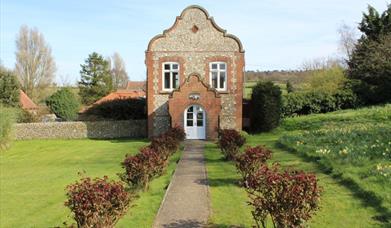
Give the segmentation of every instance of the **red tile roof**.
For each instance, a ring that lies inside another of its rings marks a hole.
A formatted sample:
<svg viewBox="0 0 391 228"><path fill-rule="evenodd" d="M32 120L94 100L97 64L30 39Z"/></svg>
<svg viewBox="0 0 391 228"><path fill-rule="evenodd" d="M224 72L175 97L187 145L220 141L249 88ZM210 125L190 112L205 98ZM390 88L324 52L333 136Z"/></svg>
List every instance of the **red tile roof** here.
<svg viewBox="0 0 391 228"><path fill-rule="evenodd" d="M20 91L20 95L19 102L22 108L28 110L34 110L38 109L38 107L21 89Z"/></svg>
<svg viewBox="0 0 391 228"><path fill-rule="evenodd" d="M146 95L145 91L127 90L117 90L119 91L113 92L100 99L93 104L99 104L106 101L118 99L138 98L145 98L146 96Z"/></svg>
<svg viewBox="0 0 391 228"><path fill-rule="evenodd" d="M141 90L145 91L146 86L146 82L144 81L128 81L126 88L126 90L137 90L137 91Z"/></svg>

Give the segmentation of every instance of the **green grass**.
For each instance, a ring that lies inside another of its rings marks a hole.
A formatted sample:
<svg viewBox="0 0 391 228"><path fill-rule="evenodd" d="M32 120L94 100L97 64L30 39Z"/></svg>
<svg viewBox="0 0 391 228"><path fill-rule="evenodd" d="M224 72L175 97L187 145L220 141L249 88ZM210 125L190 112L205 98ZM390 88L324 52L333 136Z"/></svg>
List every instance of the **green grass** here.
<svg viewBox="0 0 391 228"><path fill-rule="evenodd" d="M279 140L278 142L290 150L303 155L313 160L331 173L347 183L381 211L383 211L383 215L384 219L391 219L391 133L391 104L383 107L377 107L354 110L348 110L320 115L314 115L288 119L282 127L287 127L294 132L284 134Z"/></svg>
<svg viewBox="0 0 391 228"><path fill-rule="evenodd" d="M321 198L321 208L309 223L310 227L378 227L382 226L387 227L382 221L384 218L385 208L375 203L379 203L366 195L363 196L359 186L349 183L345 180L325 172L324 167L301 153L296 153L279 147L278 140L287 133L294 135L299 135L303 132L313 129L318 129L324 125L330 126L331 124L340 125L341 123L352 124L352 121L361 121L367 123L374 123L379 122L386 123L389 118L391 118L389 110L391 106L387 106L384 108L374 108L362 109L357 111L348 110L325 114L312 115L308 116L288 119L284 123L280 128L271 133L266 134L250 135L247 139L247 143L252 146L259 145L264 145L273 150L273 157L270 162L278 162L284 167L291 167L315 173L323 190ZM244 190L237 185L239 177L232 162L224 161L219 149L213 144L208 144L205 152L208 177L210 184L210 189L212 212L210 219L210 223L221 227L238 226L251 227L253 225L251 214L251 210L246 204L247 196ZM382 190L384 195L390 194L388 185L384 185L383 189L371 186L377 190ZM351 167L346 171L352 171Z"/></svg>
<svg viewBox="0 0 391 228"><path fill-rule="evenodd" d="M59 226L65 221L69 224L73 222L71 212L64 206L65 196L65 187L79 179L78 172L85 172L85 176L96 177L101 177L105 175L118 180L117 173L121 172L120 163L127 153L133 154L138 152L138 148L146 145L148 141L138 140L32 140L30 141L18 141L13 144L12 148L0 154L0 227L48 227ZM149 191L141 193L128 212L119 222L117 227L151 227L152 223L171 177L173 171L179 158L179 152L171 158L171 162L166 174L152 181Z"/></svg>

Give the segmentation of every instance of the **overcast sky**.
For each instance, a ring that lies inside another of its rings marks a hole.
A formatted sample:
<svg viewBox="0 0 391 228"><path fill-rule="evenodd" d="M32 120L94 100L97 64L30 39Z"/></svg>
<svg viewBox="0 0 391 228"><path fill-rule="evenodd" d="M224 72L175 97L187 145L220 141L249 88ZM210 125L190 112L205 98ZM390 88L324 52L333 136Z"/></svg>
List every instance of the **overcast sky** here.
<svg viewBox="0 0 391 228"><path fill-rule="evenodd" d="M356 27L368 5L372 5L381 12L385 10L388 0L297 0L293 1L283 0L255 0L251 1L239 0L160 1L141 0L137 1L112 0L108 1L88 0L0 0L0 56L2 64L9 68L13 68L15 63L15 39L21 25L38 28L44 35L46 41L50 44L57 66L57 82L62 83L61 78L68 78L66 82L75 83L79 78L80 66L91 52L95 51L105 56L109 56L116 51L124 58L129 76L131 80L145 80L145 50L150 39L172 25L181 11L189 5L197 4L203 6L215 20L218 25L240 38L244 46L247 70L298 69L303 62L314 58L338 55L338 38L337 29L343 23Z"/></svg>

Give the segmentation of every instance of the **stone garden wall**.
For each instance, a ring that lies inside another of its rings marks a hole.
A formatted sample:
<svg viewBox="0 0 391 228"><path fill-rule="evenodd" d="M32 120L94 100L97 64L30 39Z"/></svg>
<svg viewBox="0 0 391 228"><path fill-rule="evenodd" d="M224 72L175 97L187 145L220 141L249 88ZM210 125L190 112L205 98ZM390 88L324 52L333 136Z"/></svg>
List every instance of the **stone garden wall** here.
<svg viewBox="0 0 391 228"><path fill-rule="evenodd" d="M76 122L58 122L36 123L25 123L15 124L14 129L16 140L33 139L68 139L91 138L101 139L120 138L141 138L146 137L146 131L147 125L146 120L128 120L124 121L116 121Z"/></svg>

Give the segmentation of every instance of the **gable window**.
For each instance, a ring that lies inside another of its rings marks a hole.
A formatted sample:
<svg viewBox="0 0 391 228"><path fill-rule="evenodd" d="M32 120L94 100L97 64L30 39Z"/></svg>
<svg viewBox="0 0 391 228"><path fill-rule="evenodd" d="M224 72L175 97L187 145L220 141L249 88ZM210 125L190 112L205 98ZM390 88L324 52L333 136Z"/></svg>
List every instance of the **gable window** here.
<svg viewBox="0 0 391 228"><path fill-rule="evenodd" d="M210 65L210 85L214 88L222 91L227 89L227 67L225 62L211 62Z"/></svg>
<svg viewBox="0 0 391 228"><path fill-rule="evenodd" d="M179 63L175 62L166 62L164 63L163 64L163 90L170 91L179 87Z"/></svg>

